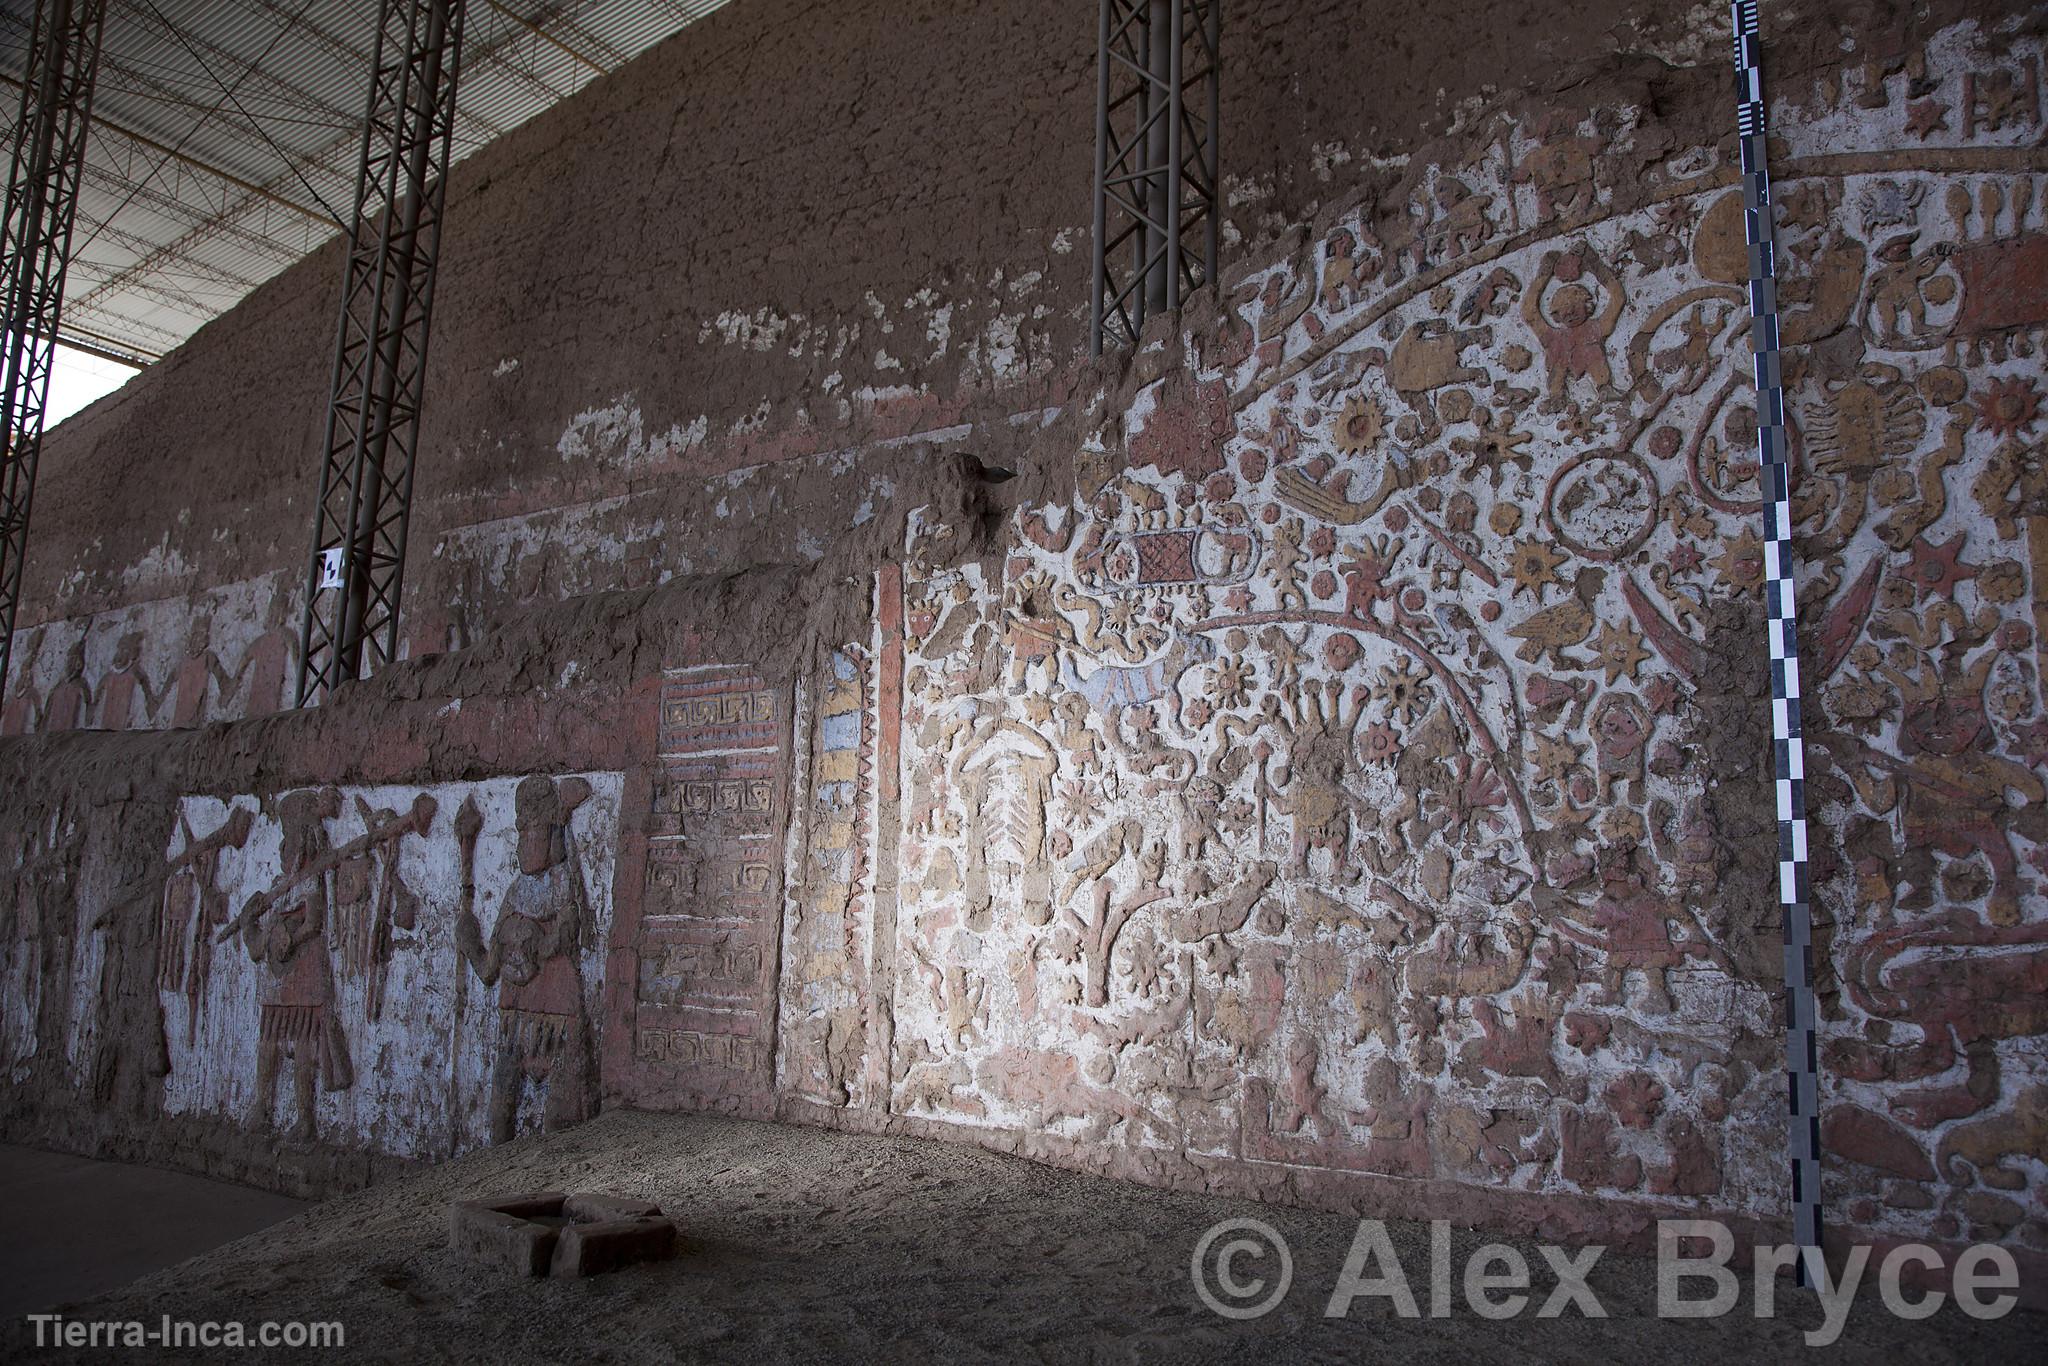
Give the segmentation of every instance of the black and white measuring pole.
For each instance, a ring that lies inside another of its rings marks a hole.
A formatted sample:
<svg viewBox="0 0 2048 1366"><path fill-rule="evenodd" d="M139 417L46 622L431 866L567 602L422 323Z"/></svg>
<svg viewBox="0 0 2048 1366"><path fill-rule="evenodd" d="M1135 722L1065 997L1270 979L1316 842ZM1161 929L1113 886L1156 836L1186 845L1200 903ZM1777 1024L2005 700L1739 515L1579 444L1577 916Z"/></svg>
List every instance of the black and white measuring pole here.
<svg viewBox="0 0 2048 1366"><path fill-rule="evenodd" d="M1748 280L1758 417L1758 450L1763 501L1764 537L1786 1002L1792 1217L1801 1285L1810 1283L1809 1259L1819 1255L1821 1198L1816 999L1813 984L1813 948L1809 890L1795 570L1789 502L1789 459L1781 382L1771 194L1766 155L1767 127L1762 81L1757 0L1736 0L1731 4L1738 97L1738 127L1748 255Z"/></svg>

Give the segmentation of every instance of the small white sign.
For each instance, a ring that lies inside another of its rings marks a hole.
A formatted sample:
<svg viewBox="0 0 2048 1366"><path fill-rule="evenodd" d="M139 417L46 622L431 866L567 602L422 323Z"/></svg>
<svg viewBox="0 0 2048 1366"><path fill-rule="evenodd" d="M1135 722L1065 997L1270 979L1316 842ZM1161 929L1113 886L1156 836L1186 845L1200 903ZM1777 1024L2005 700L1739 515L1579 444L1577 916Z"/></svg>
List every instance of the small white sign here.
<svg viewBox="0 0 2048 1366"><path fill-rule="evenodd" d="M344 547L333 547L321 551L321 572L319 586L319 590L336 589L343 587Z"/></svg>

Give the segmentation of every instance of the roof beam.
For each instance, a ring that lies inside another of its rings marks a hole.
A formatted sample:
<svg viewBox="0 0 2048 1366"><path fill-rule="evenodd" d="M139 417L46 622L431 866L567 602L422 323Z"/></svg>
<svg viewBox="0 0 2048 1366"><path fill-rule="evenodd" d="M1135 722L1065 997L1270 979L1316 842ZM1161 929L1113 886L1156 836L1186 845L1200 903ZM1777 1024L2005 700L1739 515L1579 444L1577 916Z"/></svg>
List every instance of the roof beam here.
<svg viewBox="0 0 2048 1366"><path fill-rule="evenodd" d="M109 243L96 260L82 248L63 330L65 343L132 364L150 362L177 346L195 322L218 316L228 295L245 293L329 240L336 220L290 192L298 185L331 203L352 171L361 133L361 109L350 112L335 74L369 65L349 22L368 0L335 7L324 0L233 0L235 35L189 0L111 0L130 40L104 53L93 134L102 134L83 174L93 193L80 209L79 231ZM456 110L457 156L504 133L500 120L516 123L625 63L631 54L721 5L724 0L649 0L626 40L610 38L592 20L594 0L473 0L471 10L492 10L487 39L480 20L473 20L468 66L489 71L488 83L463 83L480 111ZM11 4L0 20L0 39L13 37L18 23ZM18 90L18 76L0 62L0 78ZM293 80L293 73L316 70L318 79ZM12 136L0 127L0 155Z"/></svg>
<svg viewBox="0 0 2048 1366"><path fill-rule="evenodd" d="M152 0L119 0L124 15L137 23L138 27L178 46L199 67L198 78L233 97L245 80L252 84L252 92L345 125L356 120L346 109L316 98L261 64L262 58L253 61L172 22ZM213 61L223 65L234 79L232 86L214 70ZM271 39L272 45L292 30L288 27ZM253 128L257 120L243 114Z"/></svg>
<svg viewBox="0 0 2048 1366"><path fill-rule="evenodd" d="M75 318L67 318L60 329L58 341L63 344L78 345L73 339L81 337L87 339L81 350L91 345L114 349L110 359L124 359L133 365L139 357L145 365L160 359L168 351L153 351L128 339L109 335L80 326ZM169 339L172 345L176 345L179 339L164 330L103 308L93 308L92 312L135 332L154 332ZM126 356L119 355L125 350Z"/></svg>
<svg viewBox="0 0 2048 1366"><path fill-rule="evenodd" d="M607 73L607 68L600 63L549 32L539 24L519 14L498 0L486 0L490 7L520 27L525 29L563 52L595 74L601 76Z"/></svg>
<svg viewBox="0 0 2048 1366"><path fill-rule="evenodd" d="M285 23L287 30L302 33L323 48L342 65L352 70L368 70L370 54L314 21L303 7L297 17L284 10L277 0L243 0L246 4ZM458 106L456 116L459 121L470 124L478 142L488 142L502 135L505 129ZM360 117L353 121L352 134L359 131Z"/></svg>
<svg viewBox="0 0 2048 1366"><path fill-rule="evenodd" d="M340 224L323 212L309 209L283 196L122 124L102 113L92 119L94 129L113 133L150 150L170 158L252 195L258 196L322 224L339 228ZM17 90L21 88L19 80L0 72L0 81Z"/></svg>
<svg viewBox="0 0 2048 1366"><path fill-rule="evenodd" d="M188 221L194 228L217 227L225 234L252 251L269 255L283 268L313 250L320 243L290 245L264 233L226 221L222 214L155 189L134 179L123 177L88 160L86 170L87 180L97 188L111 195L129 196L171 217Z"/></svg>
<svg viewBox="0 0 2048 1366"><path fill-rule="evenodd" d="M69 324L60 329L57 345L97 358L120 364L139 371L147 367L150 362L158 358L153 356L146 360L137 360L138 352L123 353L90 342L78 340L77 330Z"/></svg>
<svg viewBox="0 0 2048 1366"><path fill-rule="evenodd" d="M161 34L181 46L221 95L210 113L203 114L193 128L194 133L212 119L223 127L240 131L235 122L221 116L220 104L230 105L259 143L282 162L341 228L340 213L330 207L300 168L302 159L280 146L238 100L237 91L245 79L305 109L323 114L344 129L350 124L347 112L303 95L290 82L263 67L262 62L286 33L276 34L254 62L181 30L159 11L153 0L127 0L126 8L131 15L156 26ZM202 45L218 59L241 68L232 85L215 72L200 49Z"/></svg>

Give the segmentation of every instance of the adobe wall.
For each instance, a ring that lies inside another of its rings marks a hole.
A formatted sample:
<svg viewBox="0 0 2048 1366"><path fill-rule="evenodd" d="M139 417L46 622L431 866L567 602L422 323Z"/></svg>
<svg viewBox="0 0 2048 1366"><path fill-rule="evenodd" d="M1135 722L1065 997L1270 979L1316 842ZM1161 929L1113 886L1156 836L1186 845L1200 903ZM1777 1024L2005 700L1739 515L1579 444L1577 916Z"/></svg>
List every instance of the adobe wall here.
<svg viewBox="0 0 2048 1366"><path fill-rule="evenodd" d="M733 470L722 495L797 554L721 540L713 569L626 588L634 534L662 547L720 521L664 522L705 484L626 477L435 541L475 591L463 649L399 665L315 711L173 733L41 735L0 745L12 867L5 1131L171 1155L288 1185L361 1180L368 1160L420 1161L603 1104L702 1108L961 1139L1157 1183L1640 1245L1659 1214L1708 1213L1781 1233L1787 1192L1774 825L1740 226L1719 30L1698 62L1467 104L1453 129L1361 178L1356 196L1236 253L1225 284L1099 368L1059 356L1060 391L993 386L907 432L837 417L831 450ZM1829 1218L1838 1236L2005 1243L2039 1276L2048 1246L2048 954L2042 642L2048 638L2039 349L2048 328L2048 201L2039 21L1897 29L1873 25L1844 62L1834 32L1780 40L1774 148L1802 574ZM574 449L594 469L693 461L621 411ZM521 600L518 546L558 547ZM267 1105L257 1083L266 1042L286 1061ZM310 1135L293 1088L301 1061L316 1084Z"/></svg>
<svg viewBox="0 0 2048 1366"><path fill-rule="evenodd" d="M1068 24L1048 22L1048 6L950 0L746 1L728 6L463 163L451 181L410 546L405 648L453 649L519 605L818 555L898 493L889 441L923 436L1016 468L1047 419L1079 432L1075 400L1090 391L1085 353L1095 25L1085 4ZM292 684L331 359L340 251L333 245L275 279L118 394L50 433L39 479L34 532L0 730L187 725L273 711ZM1482 92L1571 88L1595 100L1670 86L1716 117L1684 137L1719 137L1719 70L1724 16L1712 6L1653 0L1597 8L1412 0L1364 16L1333 0L1286 0L1231 14L1225 252L1232 260L1400 178L1402 159ZM1790 83L1811 55L1787 43L1781 62Z"/></svg>

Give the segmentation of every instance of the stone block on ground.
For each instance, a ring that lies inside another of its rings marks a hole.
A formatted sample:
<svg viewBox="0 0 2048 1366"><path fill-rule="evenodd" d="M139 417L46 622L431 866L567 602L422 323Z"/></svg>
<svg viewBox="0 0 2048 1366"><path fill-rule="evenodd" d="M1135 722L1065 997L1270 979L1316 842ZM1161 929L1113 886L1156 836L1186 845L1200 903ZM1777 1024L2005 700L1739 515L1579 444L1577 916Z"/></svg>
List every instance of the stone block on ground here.
<svg viewBox="0 0 2048 1366"><path fill-rule="evenodd" d="M571 1196L558 1192L543 1192L500 1199L458 1202L450 1208L450 1247L468 1261L524 1276L582 1277L606 1273L639 1262L672 1256L676 1230L654 1202L626 1197L587 1193Z"/></svg>

